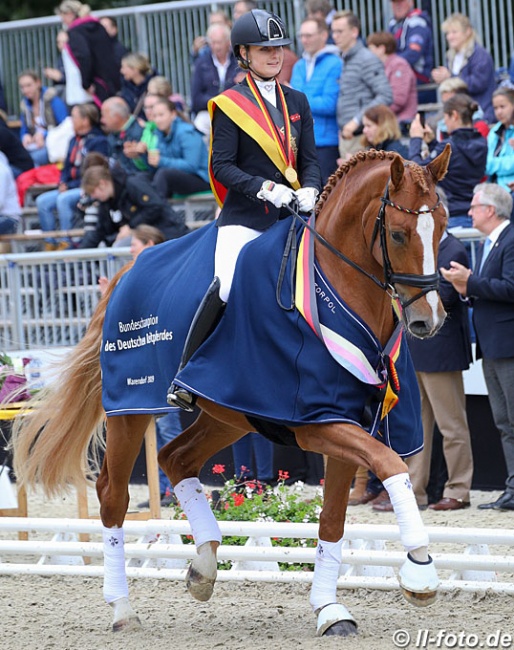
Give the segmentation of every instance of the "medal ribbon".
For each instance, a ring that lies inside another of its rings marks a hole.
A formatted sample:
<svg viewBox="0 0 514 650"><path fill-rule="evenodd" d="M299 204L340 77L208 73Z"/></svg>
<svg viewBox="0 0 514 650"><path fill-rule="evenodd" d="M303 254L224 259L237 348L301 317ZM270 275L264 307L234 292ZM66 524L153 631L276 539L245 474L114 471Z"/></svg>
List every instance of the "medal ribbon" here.
<svg viewBox="0 0 514 650"><path fill-rule="evenodd" d="M247 78L247 83L255 98L268 124L269 129L279 149L280 154L284 162L286 167L295 168L295 159L291 144L291 136L290 121L288 109L280 84L276 80L275 82L280 103L284 119L284 137L280 132L272 120L261 94L252 76L248 73Z"/></svg>
<svg viewBox="0 0 514 650"><path fill-rule="evenodd" d="M270 122L265 120L261 107L236 89L232 88L208 101L209 114L212 122L216 108L220 108L224 113L261 147L264 152L279 171L285 176L286 164L282 153L283 149L282 145L277 146L278 142L275 129ZM214 176L212 168L212 144L213 132L211 128L211 137L209 151L209 173L211 188L220 207L223 205L227 190ZM301 187L299 180L289 181L292 188L296 190ZM287 113L286 123L290 134L289 116Z"/></svg>
<svg viewBox="0 0 514 650"><path fill-rule="evenodd" d="M384 366L377 371L368 360L362 349L340 334L320 322L318 311L314 267L314 237L309 229L305 227L299 247L296 276L295 303L298 310L315 333L324 344L335 361L362 382L375 386L383 391L382 420L398 401L399 385L398 377L394 363L400 355L403 330L400 320L382 353ZM315 218L313 214L308 222L314 228Z"/></svg>

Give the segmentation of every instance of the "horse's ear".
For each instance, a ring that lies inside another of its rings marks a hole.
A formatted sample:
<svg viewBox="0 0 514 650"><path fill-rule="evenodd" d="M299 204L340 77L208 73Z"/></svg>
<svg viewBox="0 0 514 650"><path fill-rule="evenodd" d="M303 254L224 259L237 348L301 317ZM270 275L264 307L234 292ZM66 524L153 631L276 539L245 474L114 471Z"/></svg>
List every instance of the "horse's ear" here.
<svg viewBox="0 0 514 650"><path fill-rule="evenodd" d="M399 189L404 177L404 164L402 158L397 154L393 159L390 170L390 176L393 187L397 190Z"/></svg>
<svg viewBox="0 0 514 650"><path fill-rule="evenodd" d="M436 157L433 161L428 164L427 167L431 173L436 182L438 182L444 178L447 172L451 155L451 147L448 142L443 150L440 155Z"/></svg>

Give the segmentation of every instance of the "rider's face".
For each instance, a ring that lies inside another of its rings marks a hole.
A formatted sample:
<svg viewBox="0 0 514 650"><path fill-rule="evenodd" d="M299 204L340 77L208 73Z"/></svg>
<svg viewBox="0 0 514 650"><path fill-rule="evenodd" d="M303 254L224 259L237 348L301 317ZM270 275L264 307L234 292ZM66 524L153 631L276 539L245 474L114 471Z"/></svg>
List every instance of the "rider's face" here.
<svg viewBox="0 0 514 650"><path fill-rule="evenodd" d="M246 54L252 72L259 77L266 79L276 77L279 73L282 67L284 58L283 46L273 47L265 47L257 45L249 45ZM245 49L241 47L243 56L245 53Z"/></svg>

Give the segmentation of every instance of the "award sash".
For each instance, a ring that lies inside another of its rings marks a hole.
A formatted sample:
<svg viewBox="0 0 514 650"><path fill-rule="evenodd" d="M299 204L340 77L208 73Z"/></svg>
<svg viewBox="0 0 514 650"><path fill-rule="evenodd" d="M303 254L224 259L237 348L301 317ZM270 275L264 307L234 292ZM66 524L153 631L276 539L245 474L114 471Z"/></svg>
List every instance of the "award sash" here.
<svg viewBox="0 0 514 650"><path fill-rule="evenodd" d="M219 107L225 114L259 145L271 161L284 176L295 190L301 188L295 167L296 161L291 145L291 128L288 110L280 84L276 82L277 91L284 119L284 137L280 132L273 121L262 97L252 78L248 74L247 79L249 88L252 94L251 98L243 95L244 85L238 90L230 89L210 100L208 106L210 117L212 122L215 109ZM209 156L209 172L211 187L219 205L222 206L227 192L226 188L214 178L212 167L212 129Z"/></svg>

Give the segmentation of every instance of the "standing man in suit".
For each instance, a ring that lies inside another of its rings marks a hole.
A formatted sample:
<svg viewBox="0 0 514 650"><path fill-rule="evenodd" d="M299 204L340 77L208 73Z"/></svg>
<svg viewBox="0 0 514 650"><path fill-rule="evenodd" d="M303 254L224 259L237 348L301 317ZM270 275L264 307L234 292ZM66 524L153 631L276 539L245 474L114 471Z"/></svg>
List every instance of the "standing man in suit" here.
<svg viewBox="0 0 514 650"><path fill-rule="evenodd" d="M466 411L466 401L462 371L468 369L472 359L468 312L467 306L453 286L448 281L442 280L440 286L440 295L448 317L435 337L424 339L409 338L408 342L420 390L424 436L424 448L422 452L406 460L418 506L425 508L428 502L426 489L429 483L434 426L436 422L443 437L443 452L448 471L448 476L441 499L428 507L435 510L458 510L470 506L470 491L473 473L473 460ZM449 268L452 260L467 268L469 264L467 253L463 244L451 234L445 232L441 241L438 256L438 267Z"/></svg>
<svg viewBox="0 0 514 650"><path fill-rule="evenodd" d="M479 505L480 509L514 510L514 290L514 228L510 222L512 207L512 196L503 188L493 183L483 183L476 186L469 212L473 220L473 226L487 236L483 248L478 252L476 267L473 273L462 264L452 260L450 269L440 269L444 278L450 282L461 295L467 297L473 305L473 318L477 341L477 358L483 358L483 371L494 421L501 434L501 439L507 470L505 490L495 502Z"/></svg>

